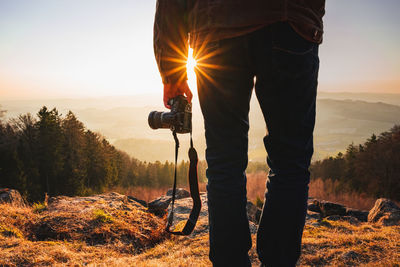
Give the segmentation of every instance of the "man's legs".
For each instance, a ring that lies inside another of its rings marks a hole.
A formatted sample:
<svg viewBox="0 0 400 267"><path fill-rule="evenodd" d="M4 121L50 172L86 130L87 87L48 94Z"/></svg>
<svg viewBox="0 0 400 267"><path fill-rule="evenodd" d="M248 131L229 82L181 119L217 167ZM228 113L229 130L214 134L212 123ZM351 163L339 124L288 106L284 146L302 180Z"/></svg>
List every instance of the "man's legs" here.
<svg viewBox="0 0 400 267"><path fill-rule="evenodd" d="M268 155L267 160L270 170L263 210L257 235L257 250L260 260L267 266L295 266L301 252L301 238L304 226L307 206L309 175L308 169L313 151L313 132L315 121L315 106L318 70L319 65L318 54L318 45L307 41L302 38L286 23L277 23L261 30L252 35L251 44L254 62L256 62L256 94L265 118L269 134L263 139Z"/></svg>
<svg viewBox="0 0 400 267"><path fill-rule="evenodd" d="M248 251L251 247L251 240L246 209L246 179L245 170L247 166L248 134L249 125L248 120L249 103L253 86L253 74L249 68L247 51L243 37L220 41L216 44L211 44L204 50L200 48L195 52L198 63L197 77L200 103L204 118L207 147L206 151L208 186L207 184L210 234L210 259L214 266L250 266Z"/></svg>

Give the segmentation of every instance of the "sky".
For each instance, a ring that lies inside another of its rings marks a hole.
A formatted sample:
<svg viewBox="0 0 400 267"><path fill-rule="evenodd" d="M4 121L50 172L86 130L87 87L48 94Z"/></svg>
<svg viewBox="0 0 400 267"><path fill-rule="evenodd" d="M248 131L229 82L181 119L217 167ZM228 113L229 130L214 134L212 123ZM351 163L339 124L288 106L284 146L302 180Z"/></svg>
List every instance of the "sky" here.
<svg viewBox="0 0 400 267"><path fill-rule="evenodd" d="M9 99L69 98L82 97L114 96L159 93L161 100L162 84L154 58L152 40L156 0L0 0L0 100ZM334 91L400 93L400 0L327 0L324 20L325 28L324 41L320 48L320 59L319 90ZM195 90L195 76L189 72L189 85Z"/></svg>

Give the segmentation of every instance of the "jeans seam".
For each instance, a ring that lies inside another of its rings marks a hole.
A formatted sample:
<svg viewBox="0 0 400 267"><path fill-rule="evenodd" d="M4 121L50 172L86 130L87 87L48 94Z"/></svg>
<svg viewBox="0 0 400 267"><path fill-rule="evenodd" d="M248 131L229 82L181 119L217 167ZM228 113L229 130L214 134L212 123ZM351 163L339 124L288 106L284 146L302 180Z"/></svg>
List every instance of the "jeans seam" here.
<svg viewBox="0 0 400 267"><path fill-rule="evenodd" d="M290 54L297 55L305 55L313 51L314 47L312 47L309 49L303 52L295 52L290 50L275 46L273 46L272 49L282 51Z"/></svg>

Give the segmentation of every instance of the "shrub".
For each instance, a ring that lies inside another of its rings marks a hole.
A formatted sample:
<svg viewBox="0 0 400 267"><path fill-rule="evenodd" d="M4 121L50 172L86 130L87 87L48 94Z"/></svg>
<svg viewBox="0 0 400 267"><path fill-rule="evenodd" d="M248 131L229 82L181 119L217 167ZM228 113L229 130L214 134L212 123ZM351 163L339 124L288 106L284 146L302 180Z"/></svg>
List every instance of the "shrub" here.
<svg viewBox="0 0 400 267"><path fill-rule="evenodd" d="M113 219L111 215L106 213L106 212L100 209L97 209L93 211L94 219L95 220L99 222L106 223L112 223Z"/></svg>
<svg viewBox="0 0 400 267"><path fill-rule="evenodd" d="M37 202L39 203L34 203L32 207L33 207L33 212L38 213L40 213L46 210L47 210L47 206L46 203L42 202Z"/></svg>

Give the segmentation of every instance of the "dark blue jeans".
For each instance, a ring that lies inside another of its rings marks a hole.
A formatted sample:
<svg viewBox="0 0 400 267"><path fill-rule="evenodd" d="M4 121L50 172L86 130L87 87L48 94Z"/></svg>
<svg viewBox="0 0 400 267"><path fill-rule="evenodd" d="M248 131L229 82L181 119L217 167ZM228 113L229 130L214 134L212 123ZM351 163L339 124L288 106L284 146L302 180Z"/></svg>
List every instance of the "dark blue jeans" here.
<svg viewBox="0 0 400 267"><path fill-rule="evenodd" d="M265 201L257 235L257 250L260 260L267 266L294 266L300 255L302 234L304 226L307 206L310 161L313 153L313 133L315 121L315 108L317 80L319 66L318 51L318 44L307 41L297 34L288 23L277 23L246 35L211 43L195 49L195 56L198 60L197 78L199 99L204 118L207 147L206 151L208 186L207 184L210 234L210 259L214 266L250 266L248 252L251 247L251 239L246 211L246 170L248 159L249 104L255 81L255 92L264 116L268 132L264 142L268 155L267 160L270 170L266 188Z"/></svg>

